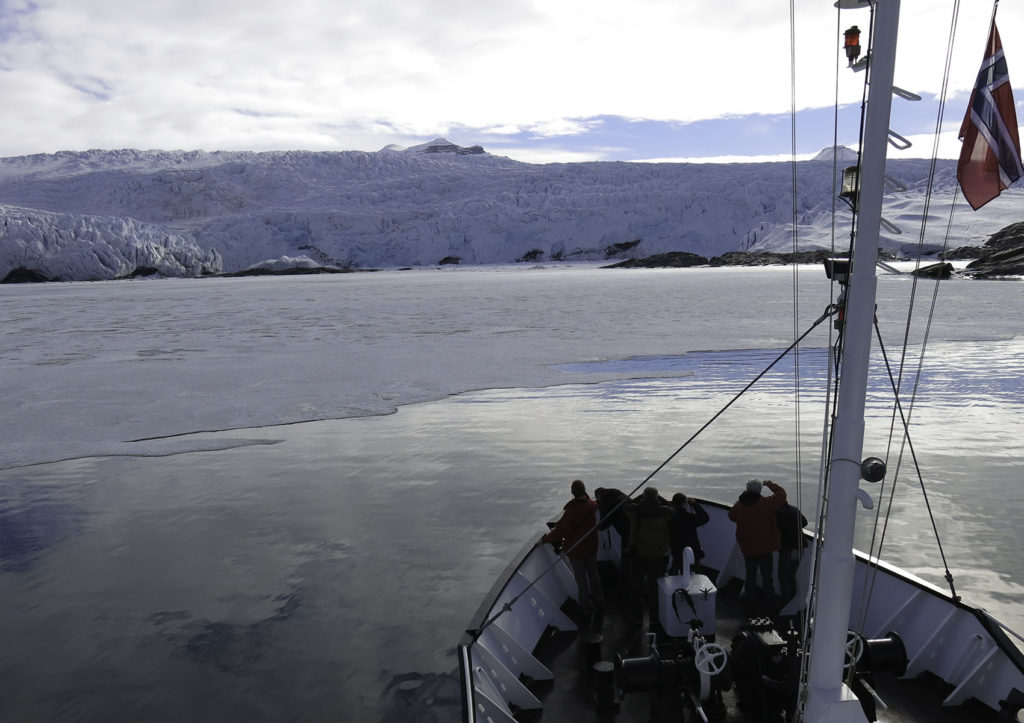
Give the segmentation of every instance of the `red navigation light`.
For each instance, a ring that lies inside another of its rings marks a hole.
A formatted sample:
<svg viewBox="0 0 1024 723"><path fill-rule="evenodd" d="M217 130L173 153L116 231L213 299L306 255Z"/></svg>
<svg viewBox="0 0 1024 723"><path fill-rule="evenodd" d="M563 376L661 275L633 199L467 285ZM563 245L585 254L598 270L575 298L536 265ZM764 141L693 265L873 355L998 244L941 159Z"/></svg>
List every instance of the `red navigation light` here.
<svg viewBox="0 0 1024 723"><path fill-rule="evenodd" d="M845 40L844 48L849 62L851 66L860 55L861 47L859 43L860 29L855 25L844 32Z"/></svg>

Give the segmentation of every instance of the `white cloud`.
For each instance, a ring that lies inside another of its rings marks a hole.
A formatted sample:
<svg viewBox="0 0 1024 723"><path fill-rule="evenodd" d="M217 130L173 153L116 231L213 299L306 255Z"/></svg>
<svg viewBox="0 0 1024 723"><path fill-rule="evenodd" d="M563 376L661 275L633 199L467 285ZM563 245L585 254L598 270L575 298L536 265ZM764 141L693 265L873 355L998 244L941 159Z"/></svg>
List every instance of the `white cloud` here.
<svg viewBox="0 0 1024 723"><path fill-rule="evenodd" d="M790 105L789 18L785 8L757 0L719 0L712 9L666 0L638 0L630 4L601 0L479 2L475 0L351 0L341 5L323 0L146 0L47 0L37 5L7 2L0 8L0 68L4 74L5 106L11 108L0 155L94 147L375 149L392 142L409 144L459 128L487 129L488 134L531 132L546 138L584 135L594 128L585 119L606 115L685 122L724 116L788 112ZM831 106L835 91L833 54L837 25L832 3L804 2L798 9L798 108ZM898 84L915 92L938 91L949 13L925 0L904 0ZM990 9L974 5L963 8L950 89L969 90L981 58ZM1013 78L1024 79L1024 6L1007 5L1000 9L1001 30ZM862 77L842 72L841 101L859 101ZM867 14L844 13L843 23L867 25Z"/></svg>
<svg viewBox="0 0 1024 723"><path fill-rule="evenodd" d="M533 135L544 138L572 135L581 135L600 125L600 121L585 122L573 119L562 118L543 121L531 125L527 130Z"/></svg>
<svg viewBox="0 0 1024 723"><path fill-rule="evenodd" d="M890 148L888 158L930 158L935 144L935 135L931 134L910 134L903 137L912 143L912 147L904 151ZM958 159L961 151L962 143L958 137L960 119L958 119L954 125L946 124L946 128L939 135L939 140L936 157L946 159Z"/></svg>
<svg viewBox="0 0 1024 723"><path fill-rule="evenodd" d="M488 145L487 149L489 153L500 156L505 156L524 163L539 164L589 162L602 159L595 157L595 153L591 151L577 151L555 148L505 147Z"/></svg>
<svg viewBox="0 0 1024 723"><path fill-rule="evenodd" d="M655 163L758 163L781 162L791 162L793 158L791 154L767 154L763 155L726 155L695 157L672 157L641 159L636 162ZM811 160L816 154L797 154L796 161Z"/></svg>

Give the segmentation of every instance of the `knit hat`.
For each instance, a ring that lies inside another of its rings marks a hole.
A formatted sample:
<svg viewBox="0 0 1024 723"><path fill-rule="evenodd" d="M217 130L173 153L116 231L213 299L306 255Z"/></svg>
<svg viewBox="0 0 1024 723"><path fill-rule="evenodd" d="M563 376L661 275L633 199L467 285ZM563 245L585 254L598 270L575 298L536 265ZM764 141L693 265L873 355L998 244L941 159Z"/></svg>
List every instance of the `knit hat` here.
<svg viewBox="0 0 1024 723"><path fill-rule="evenodd" d="M748 480L746 487L747 492L755 493L756 494L760 494L762 489L762 481L756 478Z"/></svg>

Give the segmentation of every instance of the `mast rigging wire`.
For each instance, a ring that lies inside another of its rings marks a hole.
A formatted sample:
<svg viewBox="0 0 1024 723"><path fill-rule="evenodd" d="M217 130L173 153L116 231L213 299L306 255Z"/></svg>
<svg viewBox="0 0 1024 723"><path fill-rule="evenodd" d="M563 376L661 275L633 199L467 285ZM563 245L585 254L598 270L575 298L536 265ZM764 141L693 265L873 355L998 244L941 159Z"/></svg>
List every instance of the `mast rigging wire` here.
<svg viewBox="0 0 1024 723"><path fill-rule="evenodd" d="M933 143L918 242L918 252L905 325L897 379L893 380L887 357L885 361L894 393L894 405L891 418L886 458L887 465L891 455L898 415L902 421L903 437L892 478L888 503L885 507L885 516L879 535L879 524L882 513L882 505L877 508L869 550L870 555L880 558L883 547L905 449L910 445L909 424L920 383L924 360L936 307L940 278L936 278L910 399L905 416L900 401L905 369L908 362L909 340L916 298L922 254L925 242L930 203L933 196L940 136L944 116L955 37L958 24L959 0L954 0L950 22L943 76L933 139ZM861 603L860 628L863 628L878 572L875 568L870 582L865 588ZM939 259L943 258L949 242L958 191L956 187ZM940 536L932 519L932 525L946 572L945 576L954 597L956 596L953 580L945 560ZM930 519L932 515L919 466L911 445L911 453ZM883 356L885 352L876 318L876 331ZM884 482L879 495L884 496Z"/></svg>
<svg viewBox="0 0 1024 723"><path fill-rule="evenodd" d="M813 609L820 585L821 561L830 488L831 456L834 432L835 406L838 399L839 364L842 354L843 335L840 331L833 345L830 329L830 352L829 379L826 390L825 418L823 422L822 451L819 475L811 575L807 600L807 610ZM842 43L836 49L834 110L833 117L833 152L831 242L832 255L836 255L836 240L838 158L835 150L838 144L839 102L839 76L841 64ZM871 66L868 61L863 84L856 167L861 168L864 141L866 112ZM807 679L809 672L807 656L801 658L799 694L793 720L802 720L806 703ZM856 234L858 206L860 190L858 182L856 200L851 206L852 215L847 257L851 266L855 261L853 251ZM811 615L804 615L801 632L804 644L809 646L814 633ZM869 62L874 38L875 6L872 2L870 9L868 46L865 52ZM842 37L842 11L836 2L836 39ZM845 307L845 297L842 292L835 304ZM835 299L835 279L831 286L831 298Z"/></svg>
<svg viewBox="0 0 1024 723"><path fill-rule="evenodd" d="M904 439L912 459L917 475L931 525L934 532L945 571L945 578L950 586L951 592L954 599L959 599L956 593L952 574L949 569L939 533L931 507L918 460L911 440L909 426L909 417L905 414L902 406L899 401L896 383L884 344L879 326L876 319L874 324L876 335L888 375L895 397L895 405L903 425L904 433ZM886 523L889 516L887 512Z"/></svg>
<svg viewBox="0 0 1024 723"><path fill-rule="evenodd" d="M791 145L792 249L794 254L792 266L793 288L793 338L799 335L799 266L797 254L799 250L798 174L797 167L796 69L795 0L790 0L789 6L790 14ZM800 359L799 346L794 351L794 428L795 480L797 507L802 507L802 460L800 448L801 431L800 408ZM802 547L798 547L798 554L802 557ZM836 155L833 145L833 158Z"/></svg>

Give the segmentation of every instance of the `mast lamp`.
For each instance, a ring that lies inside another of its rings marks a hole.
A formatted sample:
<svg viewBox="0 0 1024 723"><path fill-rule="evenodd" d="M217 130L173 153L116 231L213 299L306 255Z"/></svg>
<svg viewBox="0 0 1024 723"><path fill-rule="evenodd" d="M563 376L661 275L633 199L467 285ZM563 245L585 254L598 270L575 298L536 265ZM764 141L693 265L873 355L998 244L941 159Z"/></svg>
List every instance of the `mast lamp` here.
<svg viewBox="0 0 1024 723"><path fill-rule="evenodd" d="M842 179L839 197L848 203L853 211L857 211L857 203L860 187L860 166L851 166L844 169L842 173Z"/></svg>
<svg viewBox="0 0 1024 723"><path fill-rule="evenodd" d="M844 48L850 66L852 66L860 55L861 47L859 42L860 36L860 29L855 25L844 32L845 39Z"/></svg>

